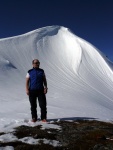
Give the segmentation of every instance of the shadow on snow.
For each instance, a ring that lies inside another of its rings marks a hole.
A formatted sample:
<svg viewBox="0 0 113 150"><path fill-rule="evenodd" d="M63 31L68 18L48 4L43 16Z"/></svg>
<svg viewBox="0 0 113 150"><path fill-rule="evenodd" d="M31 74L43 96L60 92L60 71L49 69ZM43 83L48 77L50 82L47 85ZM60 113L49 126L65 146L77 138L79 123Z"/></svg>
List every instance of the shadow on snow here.
<svg viewBox="0 0 113 150"><path fill-rule="evenodd" d="M99 118L84 117L69 117L67 118L61 118L49 119L46 120L50 121L67 121L69 120L72 121L70 120L75 121L82 120L80 121L85 120L94 120Z"/></svg>

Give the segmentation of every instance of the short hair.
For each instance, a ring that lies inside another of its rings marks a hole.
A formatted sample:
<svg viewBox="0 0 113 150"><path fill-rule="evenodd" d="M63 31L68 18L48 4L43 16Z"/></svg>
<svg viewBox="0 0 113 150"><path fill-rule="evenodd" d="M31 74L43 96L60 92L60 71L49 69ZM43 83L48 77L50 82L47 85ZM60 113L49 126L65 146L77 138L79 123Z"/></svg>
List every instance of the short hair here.
<svg viewBox="0 0 113 150"><path fill-rule="evenodd" d="M40 63L38 59L35 59L33 60L32 61L32 65L34 62L36 60L39 62L40 65Z"/></svg>

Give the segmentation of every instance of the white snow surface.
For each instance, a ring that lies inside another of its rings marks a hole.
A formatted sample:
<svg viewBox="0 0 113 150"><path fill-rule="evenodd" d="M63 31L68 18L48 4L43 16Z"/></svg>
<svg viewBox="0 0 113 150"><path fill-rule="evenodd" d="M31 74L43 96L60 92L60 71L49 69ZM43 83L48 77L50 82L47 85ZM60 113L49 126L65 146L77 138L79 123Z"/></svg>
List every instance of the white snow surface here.
<svg viewBox="0 0 113 150"><path fill-rule="evenodd" d="M48 140L44 138L45 139L35 139L30 136L31 137L26 137L19 139L11 133L6 134L2 135L0 137L0 142L4 142L5 143L9 142L20 141L24 143L31 144L39 144L40 146L40 141L43 141L43 143L51 145L55 147L58 146L60 146L60 142L55 140ZM6 149L10 150L8 149L9 147L9 145L8 147L0 147L0 150L5 150L3 149L8 150ZM12 148L11 146L10 148Z"/></svg>
<svg viewBox="0 0 113 150"><path fill-rule="evenodd" d="M13 150L15 149L11 146L8 146L4 147L0 147L0 150Z"/></svg>
<svg viewBox="0 0 113 150"><path fill-rule="evenodd" d="M31 118L29 101L25 89L25 77L28 70L32 68L32 59L38 58L40 62L40 68L44 69L47 79L48 83L47 104L47 112L48 119L67 119L69 120L79 118L91 118L98 119L106 121L113 121L113 63L109 61L104 54L92 45L86 41L80 38L71 32L68 28L57 26L47 26L49 27L44 27L25 34L13 37L6 38L4 39L0 39L0 131L6 131L12 128L16 125L20 125L24 123L24 120ZM40 116L40 110L38 106L38 116Z"/></svg>
<svg viewBox="0 0 113 150"><path fill-rule="evenodd" d="M35 139L31 137L27 137L20 139L17 141L22 141L24 143L31 144L35 144L33 145L38 144L40 145L40 141L41 141L45 144L47 144L51 145L55 147L57 146L61 146L59 141L54 140L40 139Z"/></svg>

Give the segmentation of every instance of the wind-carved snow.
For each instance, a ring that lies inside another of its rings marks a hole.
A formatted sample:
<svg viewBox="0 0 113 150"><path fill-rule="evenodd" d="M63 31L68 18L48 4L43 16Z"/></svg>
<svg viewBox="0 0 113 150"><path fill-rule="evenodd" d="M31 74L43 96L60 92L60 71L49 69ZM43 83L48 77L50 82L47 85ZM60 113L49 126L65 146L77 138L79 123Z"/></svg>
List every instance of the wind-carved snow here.
<svg viewBox="0 0 113 150"><path fill-rule="evenodd" d="M15 69L17 68L13 65L12 64L12 63L7 60L3 58L0 58L0 69L1 71L5 71L9 69Z"/></svg>
<svg viewBox="0 0 113 150"><path fill-rule="evenodd" d="M108 60L105 55L88 42L80 38L75 35L68 29L63 27L55 26L50 26L48 27L44 27L22 35L4 39L0 39L0 103L1 101L0 110L0 114L1 122L0 126L3 127L5 122L15 120L29 119L31 117L30 112L30 106L29 102L28 97L25 92L25 77L28 70L32 68L32 61L34 58L38 58L41 64L41 66L45 71L48 83L48 92L47 96L48 112L48 119L59 118L83 117L94 118L98 118L104 120L113 120L113 112L113 63ZM38 116L40 116L40 110L38 107Z"/></svg>

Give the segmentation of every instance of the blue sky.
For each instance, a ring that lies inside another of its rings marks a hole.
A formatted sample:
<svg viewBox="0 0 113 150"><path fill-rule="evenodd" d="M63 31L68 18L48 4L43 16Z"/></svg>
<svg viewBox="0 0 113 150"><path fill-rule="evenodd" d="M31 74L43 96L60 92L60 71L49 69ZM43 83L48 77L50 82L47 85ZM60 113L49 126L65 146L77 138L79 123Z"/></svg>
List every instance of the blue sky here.
<svg viewBox="0 0 113 150"><path fill-rule="evenodd" d="M14 36L26 33L28 32L42 27L54 25L58 25L63 26L68 28L78 36L86 40L92 44L105 54L109 59L113 61L113 0L1 0L0 3L0 38L2 38Z"/></svg>

